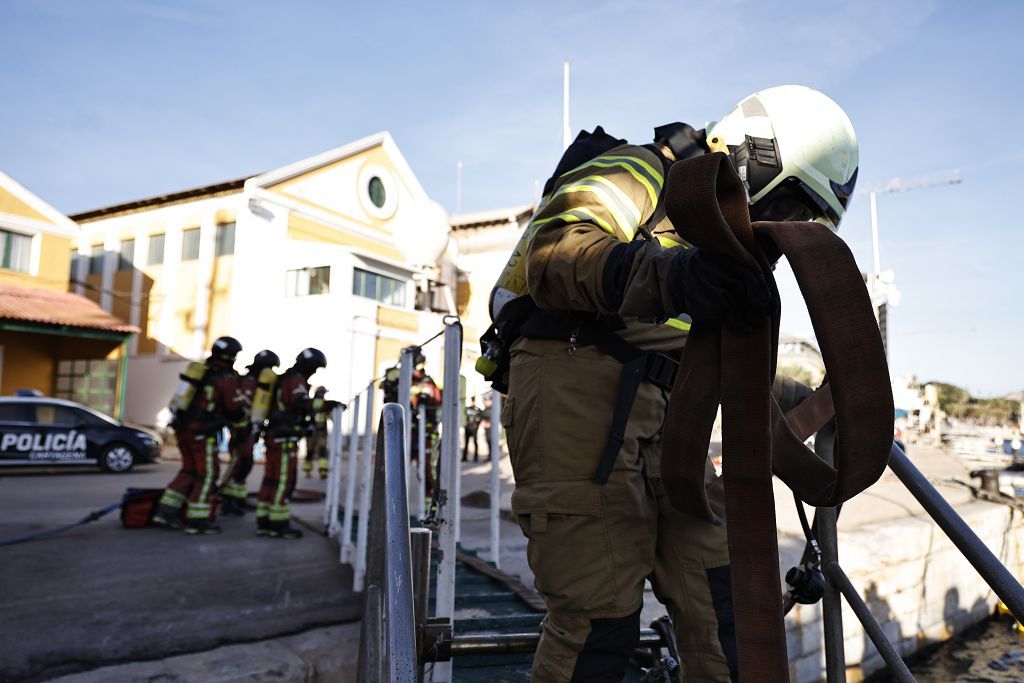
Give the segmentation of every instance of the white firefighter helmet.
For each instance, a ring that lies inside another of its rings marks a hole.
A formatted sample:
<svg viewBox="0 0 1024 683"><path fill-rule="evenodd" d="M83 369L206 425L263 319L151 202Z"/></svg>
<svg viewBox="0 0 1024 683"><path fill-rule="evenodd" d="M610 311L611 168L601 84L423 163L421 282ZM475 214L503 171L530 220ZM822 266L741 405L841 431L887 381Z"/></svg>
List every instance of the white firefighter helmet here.
<svg viewBox="0 0 1024 683"><path fill-rule="evenodd" d="M712 150L727 151L732 157L748 191L752 217L756 220L817 220L836 230L853 192L859 163L856 135L848 117L841 107L823 93L805 86L785 85L759 91L745 98L720 120L707 125L707 143Z"/></svg>

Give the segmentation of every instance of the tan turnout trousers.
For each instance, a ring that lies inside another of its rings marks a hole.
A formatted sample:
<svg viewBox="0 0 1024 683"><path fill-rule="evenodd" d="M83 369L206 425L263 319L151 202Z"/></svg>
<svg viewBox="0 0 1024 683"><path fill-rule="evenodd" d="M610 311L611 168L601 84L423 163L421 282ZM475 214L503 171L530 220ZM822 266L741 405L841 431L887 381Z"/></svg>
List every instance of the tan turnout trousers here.
<svg viewBox="0 0 1024 683"><path fill-rule="evenodd" d="M667 393L646 382L642 384L631 412L625 440L607 485L592 482L607 438L622 365L593 347L581 347L570 355L567 342L520 339L513 347L510 391L502 410L516 483L511 505L528 540L528 561L548 608L533 666L532 681L565 683L575 676L586 679L581 670L585 658L592 672L603 665L600 656L581 658L580 651L601 650L600 640L625 640L625 651L631 651L636 637L645 579L650 579L659 600L664 603L675 625L686 681L729 681L730 677L725 650L733 646L726 529L674 510L669 504L660 479L661 433L667 406Z"/></svg>

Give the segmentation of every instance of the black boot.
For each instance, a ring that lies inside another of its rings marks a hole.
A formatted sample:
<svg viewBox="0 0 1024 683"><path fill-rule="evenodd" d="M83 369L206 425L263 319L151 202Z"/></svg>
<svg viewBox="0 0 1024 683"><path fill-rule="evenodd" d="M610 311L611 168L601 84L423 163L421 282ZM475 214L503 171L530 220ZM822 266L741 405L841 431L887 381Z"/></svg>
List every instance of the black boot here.
<svg viewBox="0 0 1024 683"><path fill-rule="evenodd" d="M245 511L239 499L231 496L225 496L221 508L221 514L228 516L234 516L241 517L245 515Z"/></svg>
<svg viewBox="0 0 1024 683"><path fill-rule="evenodd" d="M257 534L259 536L263 536L268 537L272 536L271 524L268 518L264 516L259 516L256 518Z"/></svg>
<svg viewBox="0 0 1024 683"><path fill-rule="evenodd" d="M194 519L187 522L184 531L186 535L215 535L223 532L220 526L206 519Z"/></svg>
<svg viewBox="0 0 1024 683"><path fill-rule="evenodd" d="M287 540L295 540L303 537L303 533L301 530L291 527L289 521L280 521L276 522L271 522L271 536L275 538L279 538Z"/></svg>
<svg viewBox="0 0 1024 683"><path fill-rule="evenodd" d="M152 521L155 526L175 530L180 530L184 527L178 517L179 509L163 504L159 504L153 516Z"/></svg>

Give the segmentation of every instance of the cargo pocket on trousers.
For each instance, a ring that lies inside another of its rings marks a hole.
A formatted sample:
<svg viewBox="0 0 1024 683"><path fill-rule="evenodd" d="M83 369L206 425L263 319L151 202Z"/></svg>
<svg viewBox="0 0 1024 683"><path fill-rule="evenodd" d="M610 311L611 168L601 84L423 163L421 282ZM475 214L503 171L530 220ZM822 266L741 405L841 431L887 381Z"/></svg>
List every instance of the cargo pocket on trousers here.
<svg viewBox="0 0 1024 683"><path fill-rule="evenodd" d="M515 352L512 359L509 393L502 407L501 420L505 429L511 464L516 482L524 483L541 478L543 467L542 436L545 430L544 417L540 402L540 389L544 383L544 359L534 354Z"/></svg>
<svg viewBox="0 0 1024 683"><path fill-rule="evenodd" d="M592 612L614 606L618 592L615 577L613 557L606 525L599 502L599 494L594 485L588 482L577 484L541 484L517 488L512 497L512 508L528 541L527 554L530 567L534 574L536 587L546 598L549 610L567 613Z"/></svg>

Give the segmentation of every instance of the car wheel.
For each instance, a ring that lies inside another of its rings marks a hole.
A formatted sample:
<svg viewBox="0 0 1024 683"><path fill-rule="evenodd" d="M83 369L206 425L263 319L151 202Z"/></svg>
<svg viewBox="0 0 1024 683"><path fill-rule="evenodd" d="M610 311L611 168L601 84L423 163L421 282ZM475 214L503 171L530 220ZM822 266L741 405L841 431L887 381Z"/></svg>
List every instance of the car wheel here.
<svg viewBox="0 0 1024 683"><path fill-rule="evenodd" d="M129 446L119 443L108 445L104 448L100 456L99 461L100 466L103 470L116 473L121 473L129 471L135 463L136 459L136 454Z"/></svg>

